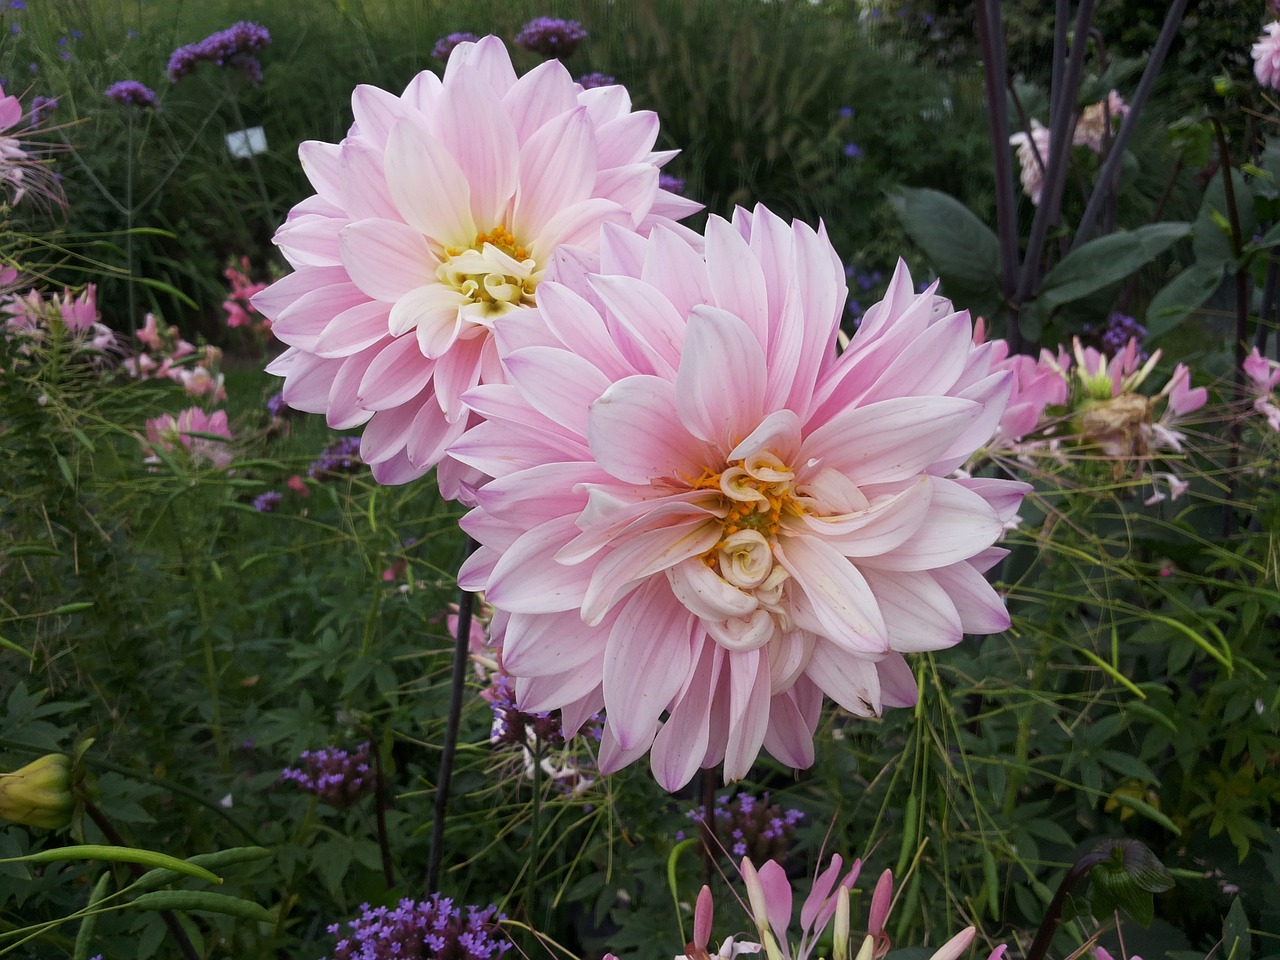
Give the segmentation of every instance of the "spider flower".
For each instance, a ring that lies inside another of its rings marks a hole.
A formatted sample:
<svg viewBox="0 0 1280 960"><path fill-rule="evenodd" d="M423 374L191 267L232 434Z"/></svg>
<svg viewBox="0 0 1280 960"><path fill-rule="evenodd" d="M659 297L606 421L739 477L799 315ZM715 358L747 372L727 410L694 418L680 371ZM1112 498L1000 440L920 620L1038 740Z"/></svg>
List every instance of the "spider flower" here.
<svg viewBox="0 0 1280 960"><path fill-rule="evenodd" d="M191 407L177 414L166 414L146 420L146 446L150 452L146 462L157 463L156 448L172 454L184 453L194 467L206 464L217 470L227 469L235 458L229 443L233 440L228 424L227 414L223 409L209 414L197 407Z"/></svg>
<svg viewBox="0 0 1280 960"><path fill-rule="evenodd" d="M1249 381L1250 392L1254 397L1253 408L1265 417L1271 429L1280 432L1280 407L1275 402L1275 392L1280 382L1280 364L1261 355L1256 345L1243 363L1243 369Z"/></svg>
<svg viewBox="0 0 1280 960"><path fill-rule="evenodd" d="M653 112L634 112L622 86L583 91L558 61L547 61L518 80L506 49L496 37L455 47L442 79L427 71L416 76L400 97L371 86L358 86L352 99L356 123L341 144L303 143L301 161L317 193L294 207L275 239L295 271L254 298L255 306L273 322L273 334L291 347L267 369L285 377L285 402L301 410L326 414L330 425L341 430L365 424L361 452L381 483L402 483L421 476L438 463L469 422L459 395L477 383L503 377L490 333L496 320L519 312L532 321L539 284L557 274L559 256L579 247L578 259L595 251L600 226L609 221L646 234L653 224L697 210L699 206L660 189L657 171L673 154L652 151L659 125ZM460 470L441 469L440 482L449 497L460 495Z"/></svg>
<svg viewBox="0 0 1280 960"><path fill-rule="evenodd" d="M1261 86L1280 90L1280 22L1270 22L1264 28L1264 32L1251 48L1255 77Z"/></svg>
<svg viewBox="0 0 1280 960"><path fill-rule="evenodd" d="M29 113L24 110L16 96L6 95L0 84L0 192L0 203L14 207L27 196L46 205L65 206L65 197L59 180L51 168L47 155L61 148L52 144L35 142L30 136L39 124L39 117L33 112Z"/></svg>
<svg viewBox="0 0 1280 960"><path fill-rule="evenodd" d="M970 318L928 290L918 296L903 265L842 355L836 339L846 291L843 267L825 235L758 209L709 222L703 255L673 231L659 228L646 240L605 227L600 274L540 287L543 326L497 323L508 381L469 390L466 400L484 420L454 446L453 456L491 477L462 525L481 545L459 575L466 589L484 589L523 710L563 709L566 733L604 706L601 768L609 773L649 752L656 779L669 790L687 783L697 769L723 762L726 780L744 777L762 747L793 768L809 766L823 694L861 717L916 701L916 684L902 653L950 647L967 632L990 634L1008 626L1006 608L979 572L999 555L990 550L1027 488L1017 482L948 478L994 432L1009 394L1009 373L991 371L993 348L973 345Z"/></svg>

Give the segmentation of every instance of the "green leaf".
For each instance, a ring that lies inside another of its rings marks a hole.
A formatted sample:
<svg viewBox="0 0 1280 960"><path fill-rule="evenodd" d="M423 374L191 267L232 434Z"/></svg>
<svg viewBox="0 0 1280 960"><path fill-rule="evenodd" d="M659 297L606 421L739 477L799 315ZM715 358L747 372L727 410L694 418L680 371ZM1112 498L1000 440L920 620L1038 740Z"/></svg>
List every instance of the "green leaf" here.
<svg viewBox="0 0 1280 960"><path fill-rule="evenodd" d="M1229 264L1235 258L1230 235L1230 226L1223 178L1216 175L1206 189L1202 204L1194 224L1193 249L1197 261L1222 266ZM1240 171L1232 169L1232 181L1237 210L1241 220L1240 229L1242 239L1252 237L1256 225L1249 187Z"/></svg>
<svg viewBox="0 0 1280 960"><path fill-rule="evenodd" d="M963 288L997 294L1000 269L999 242L994 232L962 203L947 194L931 189L904 188L890 198L891 205L907 232L924 251L944 282L950 284L958 281Z"/></svg>
<svg viewBox="0 0 1280 960"><path fill-rule="evenodd" d="M1251 938L1247 918L1240 897L1235 897L1224 921L1222 935L1223 957L1227 960L1247 960L1251 955Z"/></svg>
<svg viewBox="0 0 1280 960"><path fill-rule="evenodd" d="M222 883L218 876L203 868L174 857L146 850L120 846L87 844L69 846L40 851L23 856L3 859L0 863L44 863L68 860L96 860L137 863L145 866L166 868L213 883Z"/></svg>
<svg viewBox="0 0 1280 960"><path fill-rule="evenodd" d="M1119 806L1129 809L1158 824L1177 836L1181 836L1181 831L1171 819L1146 801L1127 793L1117 792L1110 796Z"/></svg>
<svg viewBox="0 0 1280 960"><path fill-rule="evenodd" d="M1096 292L1131 275L1190 232L1191 225L1182 221L1147 225L1128 232L1118 232L1092 240L1072 251L1045 276L1039 297L1047 311Z"/></svg>
<svg viewBox="0 0 1280 960"><path fill-rule="evenodd" d="M228 895L205 891L164 890L141 894L131 904L139 909L178 911L198 911L216 913L264 923L274 924L277 918L273 913L255 902Z"/></svg>

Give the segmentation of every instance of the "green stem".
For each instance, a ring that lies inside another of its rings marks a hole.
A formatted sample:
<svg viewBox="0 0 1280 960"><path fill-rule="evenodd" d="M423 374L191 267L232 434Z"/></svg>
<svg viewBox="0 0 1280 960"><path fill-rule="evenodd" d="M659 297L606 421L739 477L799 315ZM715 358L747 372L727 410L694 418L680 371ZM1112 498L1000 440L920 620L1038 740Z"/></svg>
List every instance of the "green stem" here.
<svg viewBox="0 0 1280 960"><path fill-rule="evenodd" d="M127 117L126 192L125 212L126 222L125 240L128 275L126 283L128 310L128 330L131 343L136 341L137 319L135 281L136 269L133 226L136 211L133 200L134 189L135 107L126 107Z"/></svg>
<svg viewBox="0 0 1280 960"><path fill-rule="evenodd" d="M273 205L265 184L256 154L250 149L248 158L263 205L262 216L273 221ZM228 85L227 93L235 120L240 131L245 132L247 137L247 126L241 111L238 100ZM230 84L232 80L224 77L224 83Z"/></svg>

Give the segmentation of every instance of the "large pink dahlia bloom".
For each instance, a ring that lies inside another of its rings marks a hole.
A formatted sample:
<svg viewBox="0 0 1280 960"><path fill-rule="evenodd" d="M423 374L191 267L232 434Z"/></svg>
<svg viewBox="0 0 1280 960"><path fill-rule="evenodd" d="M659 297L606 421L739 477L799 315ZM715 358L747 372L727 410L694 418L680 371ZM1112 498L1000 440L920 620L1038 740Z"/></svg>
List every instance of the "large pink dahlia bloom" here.
<svg viewBox="0 0 1280 960"><path fill-rule="evenodd" d="M653 112L633 112L626 90L617 86L585 90L553 59L518 79L502 41L489 37L454 49L443 77L420 72L399 97L372 86L358 86L352 98L355 123L342 143L302 143L302 164L317 193L294 207L275 240L295 271L253 298L254 305L273 322L272 333L291 347L267 369L285 377L284 400L297 409L326 414L331 426L341 429L366 424L360 452L380 482L403 483L427 473L468 424L460 395L476 383L502 377L490 334L494 320L532 307L539 283L555 275L559 258L573 248L572 263L591 258L602 222L642 232L700 207L658 188L659 166L675 154L652 151L659 125ZM440 471L447 495L458 495L458 470Z"/></svg>
<svg viewBox="0 0 1280 960"><path fill-rule="evenodd" d="M761 209L709 222L702 255L673 232L658 227L646 240L605 227L600 274L542 284L538 301L546 325L496 324L508 381L470 390L465 401L485 419L453 447L453 456L491 477L462 524L481 545L459 575L467 589L485 590L523 710L563 709L568 730L604 706L607 715L600 760L607 773L649 752L658 782L675 790L699 769L723 761L726 780L744 777L762 746L789 766L808 767L824 694L859 716L915 702L916 684L902 653L943 649L971 633L992 633L1008 626L1007 610L981 573L1001 555L993 546L1027 488L1015 482L948 477L996 430L1011 387L993 344L974 345L970 318L930 291L918 296L903 265L842 355L835 348L845 291L842 265L824 234Z"/></svg>

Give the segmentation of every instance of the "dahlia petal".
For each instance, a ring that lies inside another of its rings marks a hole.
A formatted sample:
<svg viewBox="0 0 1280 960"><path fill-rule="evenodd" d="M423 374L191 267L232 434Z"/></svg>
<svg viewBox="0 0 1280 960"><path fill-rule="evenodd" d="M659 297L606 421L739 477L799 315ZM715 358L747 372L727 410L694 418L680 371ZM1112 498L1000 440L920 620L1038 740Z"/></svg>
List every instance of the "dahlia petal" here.
<svg viewBox="0 0 1280 960"><path fill-rule="evenodd" d="M304 173L320 195L330 202L342 205L345 190L340 174L340 163L341 145L318 141L302 141L298 148L299 159Z"/></svg>
<svg viewBox="0 0 1280 960"><path fill-rule="evenodd" d="M413 290L398 298L391 308L388 318L388 329L392 336L398 337L413 332L416 336L404 338L416 341L421 356L435 361L453 346L461 329L461 313L468 300L461 294L439 283L429 283Z"/></svg>
<svg viewBox="0 0 1280 960"><path fill-rule="evenodd" d="M359 384L370 364L380 352L380 344L375 344L358 353L342 359L330 388L325 420L332 429L344 430L366 423L375 413L359 405Z"/></svg>
<svg viewBox="0 0 1280 960"><path fill-rule="evenodd" d="M874 596L863 577L850 561L833 548L820 540L806 536L793 536L778 544L775 551L778 560L804 592L829 639L847 649L874 656L888 649L885 625Z"/></svg>
<svg viewBox="0 0 1280 960"><path fill-rule="evenodd" d="M918 700L919 688L914 674L902 655L896 651L889 654L875 664L880 687L882 705L893 708L913 707Z"/></svg>
<svg viewBox="0 0 1280 960"><path fill-rule="evenodd" d="M370 219L347 225L341 232L341 260L356 285L372 298L392 302L423 285L434 282L434 259L422 235L409 225L392 220Z"/></svg>
<svg viewBox="0 0 1280 960"><path fill-rule="evenodd" d="M429 115L436 109L442 94L442 82L436 74L428 70L424 70L416 74L406 87L401 96L403 101L418 112Z"/></svg>
<svg viewBox="0 0 1280 960"><path fill-rule="evenodd" d="M418 122L407 120L393 127L384 158L389 193L401 217L415 230L443 246L469 247L477 234L477 225L472 209L472 184L467 174L445 145L425 131Z"/></svg>
<svg viewBox="0 0 1280 960"><path fill-rule="evenodd" d="M729 654L730 693L730 721L724 761L724 778L726 783L746 776L759 753L768 727L770 694L770 681L767 659L760 650Z"/></svg>
<svg viewBox="0 0 1280 960"><path fill-rule="evenodd" d="M312 267L333 267L342 265L340 233L344 221L328 216L301 216L289 221L277 231L274 241L290 264L295 268Z"/></svg>
<svg viewBox="0 0 1280 960"><path fill-rule="evenodd" d="M611 543L628 539L637 534L679 525L691 520L706 520L714 514L697 501L706 497L702 494L686 492L632 502L624 496L614 496L618 491L615 484L607 483L609 478L602 476L598 478L582 474L577 479L577 489L586 489L588 497L576 521L584 531L556 555L558 561L568 563L579 563Z"/></svg>
<svg viewBox="0 0 1280 960"><path fill-rule="evenodd" d="M710 284L703 258L689 243L672 230L665 227L657 227L652 231L646 250L640 280L662 287L664 295L679 316L686 317L696 306L708 304L710 300Z"/></svg>
<svg viewBox="0 0 1280 960"><path fill-rule="evenodd" d="M843 555L852 558L877 556L895 549L916 533L925 521L932 501L933 485L930 478L922 477L895 495L878 497L865 509L846 516L817 517L806 514L802 519L807 529L814 532Z"/></svg>
<svg viewBox="0 0 1280 960"><path fill-rule="evenodd" d="M572 79L567 70L559 60L554 58L544 62L518 79L503 96L503 106L514 123L518 141L521 146L536 132L556 117L577 107L577 99Z"/></svg>
<svg viewBox="0 0 1280 960"><path fill-rule="evenodd" d="M431 378L435 362L423 357L413 336L406 336L391 340L371 363L360 383L358 402L369 409L384 410L401 404L414 397L426 387Z"/></svg>
<svg viewBox="0 0 1280 960"><path fill-rule="evenodd" d="M585 624L576 609L542 615L516 614L510 618L503 637L502 654L503 668L515 676L552 676L574 670L596 657L603 656L608 635L606 631Z"/></svg>
<svg viewBox="0 0 1280 960"><path fill-rule="evenodd" d="M528 525L536 525L570 513L577 515L584 498L575 488L582 478L591 476L594 464L582 463L553 463L541 464L508 476L496 478L488 483L477 494L478 504L488 516L508 522L523 521ZM557 561L572 564L578 560L565 557L563 548L556 556ZM556 496L546 496L545 491L558 491Z"/></svg>
<svg viewBox="0 0 1280 960"><path fill-rule="evenodd" d="M378 411L369 421L361 437L360 456L368 464L378 464L389 460L404 450L416 413L425 400L420 394L414 403L406 402L386 410Z"/></svg>
<svg viewBox="0 0 1280 960"><path fill-rule="evenodd" d="M876 598L885 621L891 647L898 652L923 652L944 649L958 643L963 637L960 615L948 594L929 573L898 572L887 574L868 568L863 570L863 575Z"/></svg>
<svg viewBox="0 0 1280 960"><path fill-rule="evenodd" d="M254 308L273 321L294 302L311 290L324 286L349 282L349 277L345 269L340 266L308 266L284 277L255 294L251 299Z"/></svg>
<svg viewBox="0 0 1280 960"><path fill-rule="evenodd" d="M763 418L757 427L731 450L727 456L727 460L745 459L759 452L768 451L788 463L797 457L801 444L801 424L794 411L784 409L772 412Z"/></svg>
<svg viewBox="0 0 1280 960"><path fill-rule="evenodd" d="M630 226L630 214L612 198L593 197L559 210L545 225L533 240L531 247L535 257L545 261L550 250L562 244L584 246L593 248L597 245L599 230L606 222Z"/></svg>
<svg viewBox="0 0 1280 960"><path fill-rule="evenodd" d="M466 171L470 189L471 212L477 223L487 227L501 222L508 201L516 191L519 168L519 147L514 126L499 100L503 92L496 89L478 69L454 69L452 56L444 80L443 95L433 116L434 132L441 143Z"/></svg>
<svg viewBox="0 0 1280 960"><path fill-rule="evenodd" d="M360 137L375 147L382 148L387 144L390 132L397 122L411 115L410 109L400 98L389 92L368 84L361 84L356 87L352 96L352 106L355 125Z"/></svg>
<svg viewBox="0 0 1280 960"><path fill-rule="evenodd" d="M502 41L495 36L489 35L476 42L467 42L457 45L446 64L445 76L446 82L451 75L465 67L475 69L487 85L503 96L518 80L508 52Z"/></svg>
<svg viewBox="0 0 1280 960"><path fill-rule="evenodd" d="M520 148L520 179L515 198L513 225L516 237L537 236L559 211L587 200L596 187L597 155L595 133L584 108L577 108L549 121Z"/></svg>
<svg viewBox="0 0 1280 960"><path fill-rule="evenodd" d="M647 155L656 141L659 130L659 118L653 111L634 111L604 122L599 126L600 164L601 169L621 166L639 161Z"/></svg>
<svg viewBox="0 0 1280 960"><path fill-rule="evenodd" d="M560 517L530 529L515 540L498 561L486 589L486 598L496 606L513 613L556 613L581 607L588 583L581 570L556 563L553 558L557 550L576 535L578 530L572 516Z"/></svg>
<svg viewBox="0 0 1280 960"><path fill-rule="evenodd" d="M593 276L590 281L591 287L601 298L630 340L652 365L654 373L662 377L673 376L680 363L680 350L685 334L686 322L658 289L635 278L620 276Z"/></svg>
<svg viewBox="0 0 1280 960"><path fill-rule="evenodd" d="M468 425L465 416L451 422L440 409L438 403L425 402L418 409L410 427L405 452L410 464L416 469L428 470L440 461L448 447L462 435Z"/></svg>
<svg viewBox="0 0 1280 960"><path fill-rule="evenodd" d="M970 557L994 543L1003 530L1003 526L993 510L982 497L953 481L942 478L933 478L934 491L928 516L914 536L890 552L863 559L862 563L882 570L930 570L949 565Z"/></svg>
<svg viewBox="0 0 1280 960"><path fill-rule="evenodd" d="M593 697L600 688L600 677L602 670L602 658L597 657L573 669L554 676L519 677L516 683L516 698L518 706L526 712L540 712L559 708L579 700Z"/></svg>
<svg viewBox="0 0 1280 960"><path fill-rule="evenodd" d="M765 379L765 354L746 324L733 315L714 307L701 306L694 309L688 321L684 347L675 381L677 409L682 423L691 434L722 449L733 447L738 440L758 427L763 414L761 393L754 387Z"/></svg>
<svg viewBox="0 0 1280 960"><path fill-rule="evenodd" d="M965 561L930 571L930 575L948 593L956 608L963 630L972 634L991 634L1001 632L1009 628L1011 622L1007 607L998 593L970 563Z"/></svg>
<svg viewBox="0 0 1280 960"><path fill-rule="evenodd" d="M848 408L808 435L804 445L805 455L822 460L823 465L843 473L860 485L898 481L918 475L950 444L956 434L981 414L982 408L971 401L948 397L903 397L862 407Z"/></svg>
<svg viewBox="0 0 1280 960"><path fill-rule="evenodd" d="M630 586L669 568L691 557L699 556L711 549L720 538L719 523L699 518L690 521L640 534L617 546L595 566L582 603L582 618L589 624L598 623Z"/></svg>
<svg viewBox="0 0 1280 960"><path fill-rule="evenodd" d="M692 557L667 569L666 573L674 595L689 611L706 622L718 622L734 617L747 617L757 610L759 603L756 598L729 583L707 567L699 557Z"/></svg>
<svg viewBox="0 0 1280 960"><path fill-rule="evenodd" d="M630 747L624 749L621 745L616 733L611 715L606 714L606 720L602 734L597 763L602 774L609 775L636 761L646 753L651 745L652 739L647 742L642 738L637 739Z"/></svg>
<svg viewBox="0 0 1280 960"><path fill-rule="evenodd" d="M561 711L561 724L563 734L567 739L577 735L584 724L589 721L603 710L603 701L602 684L597 684L590 693L562 706Z"/></svg>
<svg viewBox="0 0 1280 960"><path fill-rule="evenodd" d="M769 347L768 328L767 294L763 272L745 240L729 223L720 217L713 216L708 218L706 230L706 263L713 304L741 318L764 349Z"/></svg>
<svg viewBox="0 0 1280 960"><path fill-rule="evenodd" d="M488 338L475 337L454 342L451 349L440 355L436 362L434 379L437 404L447 420L454 421L461 419L466 408L461 399L464 394L478 384L481 378L484 352Z"/></svg>
<svg viewBox="0 0 1280 960"><path fill-rule="evenodd" d="M316 338L310 351L322 357L345 357L362 351L384 339L388 339L388 319L390 310L385 302L375 300L357 304L335 315Z"/></svg>
<svg viewBox="0 0 1280 960"><path fill-rule="evenodd" d="M296 348L282 356L288 356L293 359L288 368L285 385L282 391L283 400L291 407L301 411L313 413L326 413L328 408L330 389L343 360L328 360L299 352L293 352ZM271 372L279 372L279 366L273 365Z"/></svg>
<svg viewBox="0 0 1280 960"><path fill-rule="evenodd" d="M625 750L643 742L647 748L655 737L659 717L682 686L691 658L691 616L684 608L673 602L666 583L654 580L639 588L621 608L610 635L605 654L603 684L606 709L620 747Z"/></svg>
<svg viewBox="0 0 1280 960"><path fill-rule="evenodd" d="M972 339L972 326L967 314L954 314L933 324L912 340L908 348L897 354L872 386L858 399L861 405L898 397L945 395L958 380L968 356L966 346Z"/></svg>
<svg viewBox="0 0 1280 960"><path fill-rule="evenodd" d="M795 701L791 689L772 697L769 708L769 724L763 742L763 747L769 754L782 763L795 769L805 769L813 765L815 758L813 738L814 730L806 721Z"/></svg>
<svg viewBox="0 0 1280 960"><path fill-rule="evenodd" d="M592 405L588 420L587 439L592 452L603 468L618 479L633 483L648 483L657 478L698 477L709 460L704 446L680 427L674 385L668 381L649 376L634 376L616 382Z"/></svg>
<svg viewBox="0 0 1280 960"><path fill-rule="evenodd" d="M806 674L823 692L840 706L854 715L865 717L879 716L882 708L880 681L875 662L853 654L820 638L816 644Z"/></svg>
<svg viewBox="0 0 1280 960"><path fill-rule="evenodd" d="M645 238L631 230L615 224L609 223L602 226L600 236L599 270L594 272L609 275L639 276L642 270L647 246Z"/></svg>
<svg viewBox="0 0 1280 960"><path fill-rule="evenodd" d="M272 325L272 332L285 343L313 353L318 339L333 318L351 308L364 305L369 301L354 283L339 283L316 288L299 297L291 304L280 311Z"/></svg>
<svg viewBox="0 0 1280 960"><path fill-rule="evenodd" d="M643 233L643 225L653 212L653 207L661 195L658 169L650 163L637 163L598 171L595 180L596 191L630 212L629 216L633 225ZM665 217L660 221L666 226Z"/></svg>
<svg viewBox="0 0 1280 960"><path fill-rule="evenodd" d="M651 763L655 778L665 790L674 791L688 783L699 767L708 747L710 739L710 714L712 706L712 692L716 689L723 657L713 643L702 642L696 662L691 665L686 683L655 738L652 748Z"/></svg>
<svg viewBox="0 0 1280 960"><path fill-rule="evenodd" d="M505 360L510 380L534 408L550 419L585 438L590 407L610 386L610 380L588 361L567 351L542 347L530 347L508 355Z"/></svg>
<svg viewBox="0 0 1280 960"><path fill-rule="evenodd" d="M389 190L384 165L384 151L362 140L348 140L343 143L340 157L341 175L345 194L342 206L347 220L354 221L369 218L396 219L400 216Z"/></svg>
<svg viewBox="0 0 1280 960"><path fill-rule="evenodd" d="M574 351L593 364L611 380L617 380L633 372L630 365L622 355L599 314L584 298L568 288L558 283L544 281L537 290L539 312L547 326L562 343L573 346Z"/></svg>

